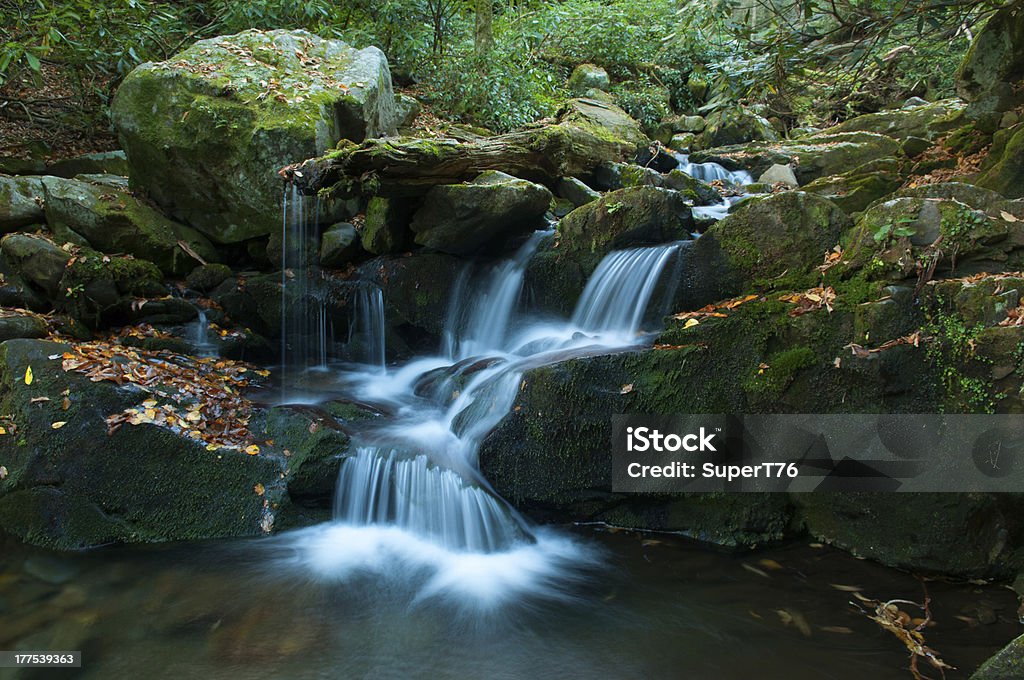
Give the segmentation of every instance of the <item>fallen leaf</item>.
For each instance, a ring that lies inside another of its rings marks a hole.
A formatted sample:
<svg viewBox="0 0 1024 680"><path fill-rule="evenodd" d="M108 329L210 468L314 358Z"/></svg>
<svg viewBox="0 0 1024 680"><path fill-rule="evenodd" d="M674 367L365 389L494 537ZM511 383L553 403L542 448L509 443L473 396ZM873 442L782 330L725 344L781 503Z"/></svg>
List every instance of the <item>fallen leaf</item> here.
<svg viewBox="0 0 1024 680"><path fill-rule="evenodd" d="M4 466L0 466L0 480L1 480L5 479L8 475L8 471L6 467Z"/></svg>
<svg viewBox="0 0 1024 680"><path fill-rule="evenodd" d="M31 385L33 381L33 372L31 366L28 366L25 371L24 380L25 385Z"/></svg>
<svg viewBox="0 0 1024 680"><path fill-rule="evenodd" d="M828 584L833 588L840 591L854 593L859 592L864 589L858 586L854 586L838 584Z"/></svg>
<svg viewBox="0 0 1024 680"><path fill-rule="evenodd" d="M58 421L52 423L51 426L52 429L59 429L63 427L66 423L68 421Z"/></svg>
<svg viewBox="0 0 1024 680"><path fill-rule="evenodd" d="M259 496L263 496L265 492L265 486L261 483L257 483L254 487L255 493Z"/></svg>
<svg viewBox="0 0 1024 680"><path fill-rule="evenodd" d="M1000 216L1005 222L1016 223L1020 219L1010 213L1005 211L1001 211Z"/></svg>
<svg viewBox="0 0 1024 680"><path fill-rule="evenodd" d="M689 318L684 324L684 329L691 328L697 326L700 322L694 318Z"/></svg>
<svg viewBox="0 0 1024 680"><path fill-rule="evenodd" d="M45 396L38 397L34 397L30 399L30 403L32 404L50 401L50 398Z"/></svg>
<svg viewBox="0 0 1024 680"><path fill-rule="evenodd" d="M746 563L742 563L742 567L746 570L750 572L765 578L771 578L768 573L752 565Z"/></svg>
<svg viewBox="0 0 1024 680"><path fill-rule="evenodd" d="M260 453L260 447L254 444L249 446L244 449L245 453L249 455L256 455Z"/></svg>
<svg viewBox="0 0 1024 680"><path fill-rule="evenodd" d="M825 632L841 634L851 634L855 631L847 627L841 626L825 626L820 629Z"/></svg>
<svg viewBox="0 0 1024 680"><path fill-rule="evenodd" d="M784 568L778 561L771 559L765 558L758 561L758 564L766 569L773 570L781 570Z"/></svg>
<svg viewBox="0 0 1024 680"><path fill-rule="evenodd" d="M632 392L634 388L634 383L623 385L620 389L620 394L627 394Z"/></svg>

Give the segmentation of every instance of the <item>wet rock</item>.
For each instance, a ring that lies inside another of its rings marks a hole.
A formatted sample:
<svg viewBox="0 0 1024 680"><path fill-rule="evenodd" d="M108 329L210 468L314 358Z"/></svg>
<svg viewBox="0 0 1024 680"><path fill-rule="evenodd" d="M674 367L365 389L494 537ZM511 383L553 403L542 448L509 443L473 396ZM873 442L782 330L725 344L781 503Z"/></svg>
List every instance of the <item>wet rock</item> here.
<svg viewBox="0 0 1024 680"><path fill-rule="evenodd" d="M550 204L552 195L544 186L495 171L481 173L473 182L457 185L443 185L432 188L426 195L422 206L414 214L411 225L416 243L446 253L464 255L485 251L498 252L509 243L534 231L543 224L543 216Z"/></svg>
<svg viewBox="0 0 1024 680"><path fill-rule="evenodd" d="M339 40L325 40L302 30L250 31L200 41L164 62L142 64L124 79L111 106L111 116L129 159L133 186L144 190L171 216L197 228L218 243L235 243L280 230L280 182L277 171L283 166L325 153L343 139L355 141L394 133L397 122L389 68L383 53L372 47L357 51Z"/></svg>
<svg viewBox="0 0 1024 680"><path fill-rule="evenodd" d="M679 192L690 202L694 205L701 206L711 205L722 202L721 195L711 186L686 174L682 170L676 169L668 173L664 178L663 187Z"/></svg>
<svg viewBox="0 0 1024 680"><path fill-rule="evenodd" d="M195 267L197 260L178 243L183 243L200 257L208 261L217 259L217 253L206 237L195 230L175 223L131 195L111 187L74 180L48 178L44 180L47 220L55 230L62 228L72 231L98 250L113 253L128 253L156 264L167 275L183 275Z"/></svg>
<svg viewBox="0 0 1024 680"><path fill-rule="evenodd" d="M107 323L117 323L134 317L141 308L142 301L135 298L164 298L168 292L159 269L151 262L127 256L110 256L85 248L80 248L63 271L53 303L55 308L92 328L97 328Z"/></svg>
<svg viewBox="0 0 1024 680"><path fill-rule="evenodd" d="M697 140L697 136L693 133L685 132L672 135L669 144L670 148L680 152L687 153L696 146Z"/></svg>
<svg viewBox="0 0 1024 680"><path fill-rule="evenodd" d="M321 266L327 268L340 268L358 259L363 251L358 233L352 224L343 222L331 226L322 234L319 257Z"/></svg>
<svg viewBox="0 0 1024 680"><path fill-rule="evenodd" d="M868 132L886 135L898 139L917 137L933 142L937 137L954 129L962 123L961 114L964 108L963 102L953 99L920 105L858 116L826 130L824 134L835 134L847 132Z"/></svg>
<svg viewBox="0 0 1024 680"><path fill-rule="evenodd" d="M893 193L903 185L904 179L898 172L898 163L893 158L870 162L847 173L820 178L802 187L804 191L815 194L832 201L849 214L860 212L874 202Z"/></svg>
<svg viewBox="0 0 1024 680"><path fill-rule="evenodd" d="M578 208L563 219L558 226L560 246L565 252L603 255L610 251L632 246L657 244L690 238L692 215L682 195L677 192L651 187L633 187L610 192L599 200Z"/></svg>
<svg viewBox="0 0 1024 680"><path fill-rule="evenodd" d="M574 69L568 80L568 88L574 93L580 95L584 94L591 89L601 90L603 91L608 89L610 85L610 79L608 73L602 68L593 64L581 64Z"/></svg>
<svg viewBox="0 0 1024 680"><path fill-rule="evenodd" d="M4 233L39 223L44 222L43 199L43 188L41 180L36 177L10 177L0 175L0 233Z"/></svg>
<svg viewBox="0 0 1024 680"><path fill-rule="evenodd" d="M1008 645L984 662L975 673L971 676L970 680L1016 680L1024 675L1024 635L1012 640Z"/></svg>

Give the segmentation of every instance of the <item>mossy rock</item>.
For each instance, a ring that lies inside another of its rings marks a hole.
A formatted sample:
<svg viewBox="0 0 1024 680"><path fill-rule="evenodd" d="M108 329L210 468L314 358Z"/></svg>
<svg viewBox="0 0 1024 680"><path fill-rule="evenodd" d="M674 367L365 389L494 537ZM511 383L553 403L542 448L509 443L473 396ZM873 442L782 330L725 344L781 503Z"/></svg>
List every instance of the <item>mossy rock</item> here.
<svg viewBox="0 0 1024 680"><path fill-rule="evenodd" d="M582 95L591 89L606 91L610 85L610 81L608 73L602 68L593 64L579 64L572 72L568 80L568 86L569 90L578 95Z"/></svg>
<svg viewBox="0 0 1024 680"><path fill-rule="evenodd" d="M717 162L729 169L745 169L755 176L759 176L774 164L791 165L802 187L821 177L841 175L876 160L896 157L900 152L900 143L892 137L870 132L844 132L832 133L826 131L815 135L774 143L756 143L707 149L692 153L690 157L691 162Z"/></svg>
<svg viewBox="0 0 1024 680"><path fill-rule="evenodd" d="M333 225L325 230L321 238L319 257L321 266L327 268L339 268L359 259L364 255L359 233L352 224L343 222Z"/></svg>
<svg viewBox="0 0 1024 680"><path fill-rule="evenodd" d="M827 130L826 135L847 132L868 132L881 134L901 140L911 137L933 140L957 127L961 122L964 103L956 99L949 99L936 102L867 114L849 119Z"/></svg>
<svg viewBox="0 0 1024 680"><path fill-rule="evenodd" d="M970 680L1017 680L1024 676L1024 635L1016 638L994 655L984 662L970 678Z"/></svg>
<svg viewBox="0 0 1024 680"><path fill-rule="evenodd" d="M607 193L600 199L578 208L561 220L558 226L559 248L568 253L595 254L602 256L613 250L634 246L659 244L673 241L689 239L692 225L692 215L683 196L677 192L648 186L627 188Z"/></svg>
<svg viewBox="0 0 1024 680"><path fill-rule="evenodd" d="M152 262L127 256L110 256L85 248L79 248L64 270L59 283L58 295L54 301L55 308L93 328L112 323L125 323L132 314L133 309L138 310L139 298L160 298L169 294L160 271Z"/></svg>
<svg viewBox="0 0 1024 680"><path fill-rule="evenodd" d="M481 252L501 252L517 241L543 226L543 216L552 201L552 193L544 186L497 171L486 171L469 183L435 186L428 191L421 206L414 214L410 225L416 243L438 251L458 255L466 255Z"/></svg>
<svg viewBox="0 0 1024 680"><path fill-rule="evenodd" d="M774 142L779 140L779 136L767 120L753 112L742 107L717 110L705 119L705 127L698 137L697 146L704 149L758 141Z"/></svg>
<svg viewBox="0 0 1024 680"><path fill-rule="evenodd" d="M71 254L59 247L45 236L20 233L6 235L0 242L0 248L5 260L24 281L43 294L51 304L60 297L60 282L68 263L71 259Z"/></svg>
<svg viewBox="0 0 1024 680"><path fill-rule="evenodd" d="M376 255L394 254L405 250L410 244L412 235L409 230L411 212L408 199L389 198L376 196L369 200L366 212L365 221L359 241L367 252Z"/></svg>
<svg viewBox="0 0 1024 680"><path fill-rule="evenodd" d="M217 242L233 243L272 233L280 227L281 181L276 172L283 166L323 154L343 139L357 141L396 132L395 102L386 58L376 47L356 50L338 40L325 40L302 30L251 31L199 41L167 61L140 65L124 79L111 106L111 116L130 162L132 186L144 190L172 216L198 229Z"/></svg>
<svg viewBox="0 0 1024 680"><path fill-rule="evenodd" d="M121 389L111 382L91 382L86 376L62 371L59 356L66 349L63 345L39 340L11 340L0 345L0 404L14 422L0 447L0 463L10 471L0 483L0 520L7 531L30 543L62 549L76 549L116 542L142 542L195 539L263 534L270 508L284 497L283 460L267 455L249 456L239 450L207 451L204 445L153 425L125 426L108 436L105 418L142 402L149 394L129 387ZM30 366L35 376L30 386L25 384L24 374ZM61 406L65 389L70 405L66 411ZM32 397L47 396L50 401L31 403ZM50 426L58 421L67 423L58 430Z"/></svg>
<svg viewBox="0 0 1024 680"><path fill-rule="evenodd" d="M839 243L840 238L852 224L848 216L830 201L802 191L788 191L742 202L734 211L711 227L691 248L694 258L712 261L724 260L726 272L719 275L748 282L746 287L785 276L795 279L808 274L823 261L826 253Z"/></svg>
<svg viewBox="0 0 1024 680"><path fill-rule="evenodd" d="M1024 197L1024 125L1018 125L1000 153L991 157L996 160L994 165L982 174L977 180L977 185L996 191L1009 198L1014 199Z"/></svg>
<svg viewBox="0 0 1024 680"><path fill-rule="evenodd" d="M969 103L968 116L977 121L980 128L990 132L995 130L1002 112L1013 109L1021 100L1021 94L1014 88L1024 77L1024 4L1018 1L1007 4L989 18L986 24L976 35L956 74L956 85L958 94Z"/></svg>
<svg viewBox="0 0 1024 680"><path fill-rule="evenodd" d="M45 174L66 178L72 178L82 175L111 175L126 178L129 173L129 166L125 152L120 150L86 154L79 156L59 160L47 165Z"/></svg>
<svg viewBox="0 0 1024 680"><path fill-rule="evenodd" d="M44 213L42 205L44 191L41 178L35 177L12 177L0 175L0 234L12 231L35 224L41 223L44 219Z"/></svg>
<svg viewBox="0 0 1024 680"><path fill-rule="evenodd" d="M0 312L0 342L18 338L44 338L48 333L46 321L41 315L16 312L12 313Z"/></svg>
<svg viewBox="0 0 1024 680"><path fill-rule="evenodd" d="M198 261L179 244L184 244L197 255L207 261L217 261L218 254L208 239L196 230L173 222L129 193L106 186L75 180L48 178L44 182L47 220L55 230L62 228L72 231L97 250L112 253L127 253L154 263L167 275L184 275L195 267Z"/></svg>
<svg viewBox="0 0 1024 680"><path fill-rule="evenodd" d="M833 202L850 215L863 211L874 202L895 192L903 185L904 179L899 173L898 162L894 159L882 159L867 164L842 175L824 177L817 179L803 187L804 191L818 195Z"/></svg>

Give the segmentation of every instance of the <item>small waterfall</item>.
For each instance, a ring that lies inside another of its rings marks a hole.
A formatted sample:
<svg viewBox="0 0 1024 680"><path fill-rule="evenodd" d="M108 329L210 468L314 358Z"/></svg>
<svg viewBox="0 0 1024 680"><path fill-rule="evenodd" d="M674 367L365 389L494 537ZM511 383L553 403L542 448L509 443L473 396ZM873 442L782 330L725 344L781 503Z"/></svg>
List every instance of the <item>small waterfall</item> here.
<svg viewBox="0 0 1024 680"><path fill-rule="evenodd" d="M754 182L752 176L747 171L730 171L719 164L714 162L698 163L691 163L687 154L676 153L675 157L679 162L679 169L689 176L704 182L710 182L718 180L723 180L738 186L745 186Z"/></svg>
<svg viewBox="0 0 1024 680"><path fill-rule="evenodd" d="M366 397L387 395L399 415L384 424L340 466L334 514L339 525L361 527L390 526L454 552L498 553L534 542L534 530L502 499L496 495L478 471L478 452L481 441L512 408L527 365L543 364L546 356L563 358L574 349L619 348L635 342L664 273L680 247L676 244L620 251L608 255L593 274L571 320L555 323L518 320L526 326L520 334L530 340L520 345L509 335L521 290L523 273L544 234L540 232L528 241L513 258L492 268L486 280L477 284L467 272L449 310L444 357L425 359L393 373L364 373ZM416 391L423 380L431 389Z"/></svg>
<svg viewBox="0 0 1024 680"><path fill-rule="evenodd" d="M636 335L640 330L650 302L666 264L677 253L679 245L670 245L617 251L606 256L590 278L575 309L572 320L573 325L584 331L595 333L608 332L627 337Z"/></svg>
<svg viewBox="0 0 1024 680"><path fill-rule="evenodd" d="M497 497L482 488L467 484L459 474L452 470L435 467L424 454L403 458L398 451L368 447L358 448L356 456L345 461L339 477L339 488L346 490L336 498L335 515L341 521L358 525L395 525L422 537L428 538L450 550L488 553L506 549L525 537L518 524L510 521L507 508Z"/></svg>
<svg viewBox="0 0 1024 680"><path fill-rule="evenodd" d="M282 253L281 356L283 377L317 366L325 366L327 358L327 322L326 307L316 278L318 273L310 265L315 255L318 205L308 206L306 198L294 185L286 188L283 200Z"/></svg>
<svg viewBox="0 0 1024 680"><path fill-rule="evenodd" d="M365 364L383 370L385 366L385 325L383 292L379 286L366 282L360 282L353 296L352 312L349 325L348 346L355 349L351 358Z"/></svg>
<svg viewBox="0 0 1024 680"><path fill-rule="evenodd" d="M197 307L197 318L190 326L187 335L187 339L194 349L199 357L212 357L217 355L216 346L210 339L209 334L209 324L205 308Z"/></svg>
<svg viewBox="0 0 1024 680"><path fill-rule="evenodd" d="M450 304L444 334L444 351L449 358L465 358L505 347L509 329L516 311L521 293L526 268L544 237L550 235L552 231L536 231L519 249L514 257L493 267L486 279L478 288L468 268L463 271Z"/></svg>

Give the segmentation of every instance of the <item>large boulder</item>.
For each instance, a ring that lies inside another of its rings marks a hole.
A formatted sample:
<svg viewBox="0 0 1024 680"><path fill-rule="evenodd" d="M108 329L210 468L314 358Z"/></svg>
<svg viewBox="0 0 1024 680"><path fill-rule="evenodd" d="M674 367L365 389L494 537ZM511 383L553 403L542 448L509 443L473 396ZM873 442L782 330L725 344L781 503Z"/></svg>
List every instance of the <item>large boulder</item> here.
<svg viewBox="0 0 1024 680"><path fill-rule="evenodd" d="M197 228L216 241L232 243L271 233L280 227L281 182L276 172L283 166L322 154L344 139L356 141L394 133L396 124L395 103L386 56L375 47L357 50L338 40L325 40L304 31L252 31L203 40L164 62L143 64L130 73L121 84L111 108L112 119L128 155L133 186L144 190L171 215Z"/></svg>
<svg viewBox="0 0 1024 680"><path fill-rule="evenodd" d="M196 230L173 222L129 193L108 186L75 180L48 178L44 181L47 220L56 234L77 242L74 236L79 236L95 249L110 253L128 253L157 264L164 273L170 275L185 275L199 263L185 248L207 261L215 261L218 255L208 239Z"/></svg>
<svg viewBox="0 0 1024 680"><path fill-rule="evenodd" d="M35 224L41 223L44 219L43 203L43 188L42 181L37 177L12 177L0 175L0 233L4 233Z"/></svg>
<svg viewBox="0 0 1024 680"><path fill-rule="evenodd" d="M648 186L637 186L609 192L600 199L573 210L558 224L559 247L566 252L603 255L613 250L632 246L660 244L672 241L689 239L692 225L692 215L683 195L677 192Z"/></svg>
<svg viewBox="0 0 1024 680"><path fill-rule="evenodd" d="M968 116L976 120L981 128L991 132L997 128L1002 113L1012 109L1021 102L1020 88L1015 87L1024 77L1024 2L1018 0L1008 4L991 16L986 24L977 34L956 75L956 86L959 95L969 103Z"/></svg>
<svg viewBox="0 0 1024 680"><path fill-rule="evenodd" d="M39 291L48 299L52 301L59 297L61 279L72 256L44 236L15 233L6 236L0 242L0 248L6 261L20 276L28 284Z"/></svg>
<svg viewBox="0 0 1024 680"><path fill-rule="evenodd" d="M1017 680L1024 676L1024 635L1016 638L994 655L983 663L975 673L971 676L969 680Z"/></svg>
<svg viewBox="0 0 1024 680"><path fill-rule="evenodd" d="M552 201L552 194L546 187L496 171L481 173L473 182L455 185L443 185L432 188L425 197L423 204L414 215L411 226L417 244L451 254L466 255L482 251L500 251L511 242L534 231L543 224L543 216Z"/></svg>
<svg viewBox="0 0 1024 680"><path fill-rule="evenodd" d="M803 187L804 191L815 194L832 201L849 214L860 212L873 202L898 190L904 184L904 179L899 173L899 167L895 159L888 158L870 162L841 175L835 175L819 178Z"/></svg>
<svg viewBox="0 0 1024 680"><path fill-rule="evenodd" d="M410 236L409 232L410 210L408 201L400 199L375 196L369 200L365 215L365 220L360 237L363 248L371 254L380 255L397 253L409 247Z"/></svg>
<svg viewBox="0 0 1024 680"><path fill-rule="evenodd" d="M608 89L610 85L610 81L609 76L606 70L593 64L581 64L574 69L568 80L568 88L574 93L580 95L587 93L588 90L594 89L603 91Z"/></svg>

